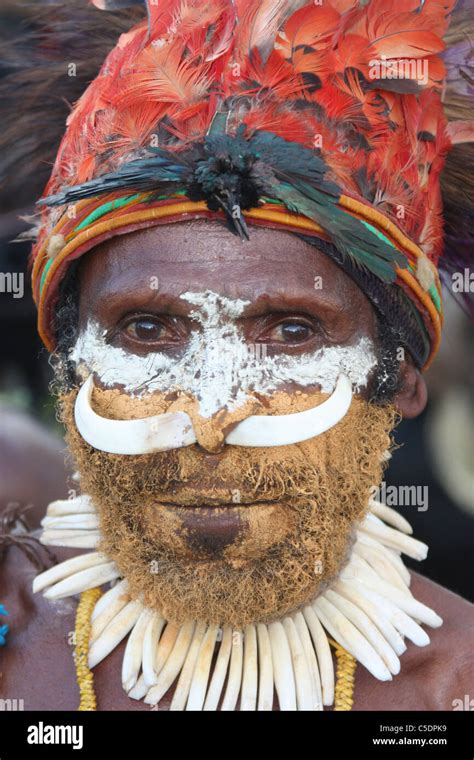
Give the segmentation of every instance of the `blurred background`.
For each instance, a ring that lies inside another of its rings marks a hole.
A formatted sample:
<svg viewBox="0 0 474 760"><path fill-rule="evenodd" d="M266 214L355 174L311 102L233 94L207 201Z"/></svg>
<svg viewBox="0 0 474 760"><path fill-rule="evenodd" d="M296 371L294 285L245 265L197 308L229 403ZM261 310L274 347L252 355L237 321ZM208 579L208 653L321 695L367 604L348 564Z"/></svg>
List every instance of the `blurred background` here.
<svg viewBox="0 0 474 760"><path fill-rule="evenodd" d="M403 506L398 508L413 526L415 536L430 546L429 558L420 565L407 561L413 568L474 602L473 568L474 528L474 352L472 323L454 302L450 293L445 294L446 321L442 349L432 368L426 375L429 391L429 405L419 419L402 422L395 435L400 449L395 452L386 475L386 486L412 486L427 487L427 509L423 511L415 506ZM28 226L20 217L33 213L33 201L41 192L51 168L47 160L35 171L34 179L11 192L11 186L4 183L0 186L0 272L24 275L24 297L14 297L14 293L0 292L0 332L2 339L0 370L0 513L10 504L30 506L29 523L36 528L50 500L66 496L68 473L62 431L55 418L54 403L47 389L52 377L47 354L36 334L36 312L31 296L28 263L30 242L13 242ZM36 5L2 0L0 11L1 37L6 40L22 31L22 22L34 13ZM59 117L65 121L70 105L80 94L81 84L71 81L69 103L58 93L56 106ZM15 67L9 57L0 55L0 78L9 75Z"/></svg>

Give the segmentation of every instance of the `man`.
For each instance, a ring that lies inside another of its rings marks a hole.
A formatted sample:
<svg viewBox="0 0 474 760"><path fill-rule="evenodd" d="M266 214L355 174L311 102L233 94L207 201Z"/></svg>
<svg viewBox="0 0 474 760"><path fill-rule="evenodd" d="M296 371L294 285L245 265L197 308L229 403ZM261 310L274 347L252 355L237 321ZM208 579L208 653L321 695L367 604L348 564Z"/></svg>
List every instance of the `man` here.
<svg viewBox="0 0 474 760"><path fill-rule="evenodd" d="M49 506L41 542L58 548L59 563L34 578L32 595L24 588L33 573L11 552L2 569L10 627L3 677L6 698L21 692L29 709L150 709L194 710L449 709L471 688L468 666L471 605L405 568L401 554L422 560L428 547L411 536L406 520L374 498L390 455L391 432L399 416L416 417L427 403L423 374L439 346L442 315L437 263L441 255L440 174L448 147L470 134L466 123L448 127L438 93L444 70L437 56L452 5L427 2L387 11L385 3L218 3L204 10L196 3L149 4L148 18L123 36L71 115L44 198L32 273L41 337L55 357L60 409L80 479L80 493ZM410 51L416 66L404 65Z"/></svg>

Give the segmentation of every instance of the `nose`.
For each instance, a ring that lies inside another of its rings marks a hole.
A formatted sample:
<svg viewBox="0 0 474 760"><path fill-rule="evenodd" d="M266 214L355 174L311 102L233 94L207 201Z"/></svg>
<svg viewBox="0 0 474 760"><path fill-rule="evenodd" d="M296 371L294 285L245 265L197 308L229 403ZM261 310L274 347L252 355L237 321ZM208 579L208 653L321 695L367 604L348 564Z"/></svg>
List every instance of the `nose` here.
<svg viewBox="0 0 474 760"><path fill-rule="evenodd" d="M198 413L192 419L194 431L196 438L196 445L204 451L208 453L216 454L221 453L225 445L225 433L222 426L217 419L201 417ZM219 415L215 415L217 418Z"/></svg>
<svg viewBox="0 0 474 760"><path fill-rule="evenodd" d="M255 413L261 405L256 399L250 399L236 409L230 410L226 408L222 408L210 417L203 416L197 408L186 410L191 418L196 439L196 445L207 453L214 454L218 454L222 452L225 446L225 441L226 437L232 428L238 423Z"/></svg>

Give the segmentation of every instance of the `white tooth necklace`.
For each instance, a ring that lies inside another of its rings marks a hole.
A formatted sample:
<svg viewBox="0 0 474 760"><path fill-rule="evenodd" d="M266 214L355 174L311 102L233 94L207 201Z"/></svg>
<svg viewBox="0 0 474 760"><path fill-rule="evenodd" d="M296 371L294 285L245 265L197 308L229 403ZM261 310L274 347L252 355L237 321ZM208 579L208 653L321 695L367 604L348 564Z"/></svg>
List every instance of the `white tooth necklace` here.
<svg viewBox="0 0 474 760"><path fill-rule="evenodd" d="M156 707L172 685L176 683L170 710L236 710L272 710L275 692L281 710L320 710L335 703L335 673L329 644L330 638L379 680L388 681L400 671L400 656L406 649L405 638L419 646L426 646L431 641L421 626L439 627L443 621L434 611L414 598L410 590L410 575L401 558L402 553L420 561L426 557L428 547L412 537L410 525L394 510L371 499L367 516L359 523L349 560L336 581L315 599L296 612L270 624L256 623L239 630L191 621L178 625L166 620L156 611L146 608L139 599L132 599L116 565L103 554L92 552L66 560L36 576L32 588L51 600L81 594L108 583L109 587L96 601L93 594L86 667L92 669L128 637L122 664L122 684L129 697ZM95 548L100 537L94 505L86 494L70 500L53 502L48 508L41 540L44 545ZM90 694L84 704L92 704Z"/></svg>

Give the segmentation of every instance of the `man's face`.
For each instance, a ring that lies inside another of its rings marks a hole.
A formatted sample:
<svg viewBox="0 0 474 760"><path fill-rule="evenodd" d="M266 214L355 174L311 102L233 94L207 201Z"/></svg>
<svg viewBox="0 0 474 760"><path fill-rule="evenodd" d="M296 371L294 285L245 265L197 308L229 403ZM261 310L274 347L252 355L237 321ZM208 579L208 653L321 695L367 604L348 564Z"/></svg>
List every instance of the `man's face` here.
<svg viewBox="0 0 474 760"><path fill-rule="evenodd" d="M166 225L115 238L86 255L80 269L79 336L74 353L79 379L92 370L95 378L94 406L105 418L135 418L183 408L191 415L197 442L193 446L158 454L122 456L95 451L80 438L73 422L74 392L64 395L63 404L70 445L81 470L83 488L91 493L99 511L105 551L116 560L134 590L172 618L201 617L240 625L258 619L270 619L303 603L340 570L352 542L354 522L365 512L369 489L381 481L381 464L395 416L393 407L379 408L367 401L375 367L376 317L368 300L348 276L325 255L290 233L252 227L250 241L242 242L219 223L201 220ZM350 411L331 431L303 443L272 448L245 448L225 445L225 435L240 421L253 414L290 414L318 405L332 389L342 356L357 389Z"/></svg>

